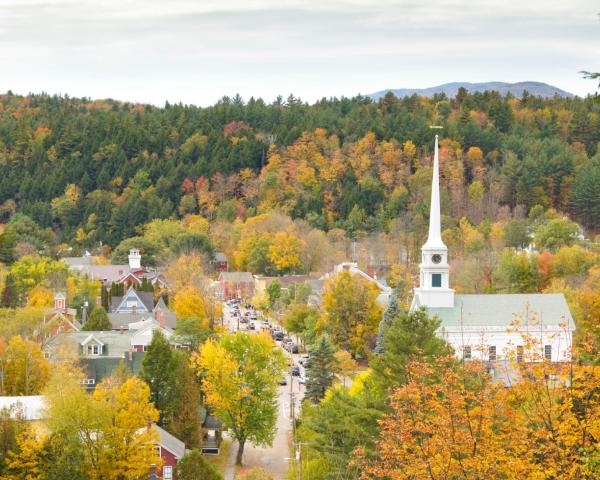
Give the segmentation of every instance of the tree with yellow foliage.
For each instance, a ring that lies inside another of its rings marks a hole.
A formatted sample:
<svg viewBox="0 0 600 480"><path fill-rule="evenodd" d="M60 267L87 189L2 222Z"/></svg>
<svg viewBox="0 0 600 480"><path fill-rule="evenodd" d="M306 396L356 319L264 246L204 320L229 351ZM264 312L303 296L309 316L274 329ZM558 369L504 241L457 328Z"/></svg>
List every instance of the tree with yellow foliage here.
<svg viewBox="0 0 600 480"><path fill-rule="evenodd" d="M14 336L10 341L3 352L0 353L0 368L2 369L1 382L1 386L5 395L37 395L44 388L50 376L50 366L38 344L28 340L24 340L19 336Z"/></svg>
<svg viewBox="0 0 600 480"><path fill-rule="evenodd" d="M329 333L334 343L355 355L358 354L365 355L369 349L374 347L381 310L376 301L380 290L372 283L345 271L326 281L324 289L323 300L324 314L319 323L319 330Z"/></svg>
<svg viewBox="0 0 600 480"><path fill-rule="evenodd" d="M130 479L141 480L147 478L149 464L161 465L161 460L155 448L158 438L158 432L150 425L158 420L158 412L149 400L150 394L148 386L141 380L135 377L125 378L117 375L105 379L96 389L92 395L87 394L81 386L82 373L72 367L63 366L57 369L50 382L46 394L47 418L46 422L50 434L61 444L63 449L79 452L80 467L88 475L90 480L119 480Z"/></svg>
<svg viewBox="0 0 600 480"><path fill-rule="evenodd" d="M42 286L43 285L38 285L31 290L28 295L27 302L27 306L32 307L51 307L53 303L54 298L52 292L48 289Z"/></svg>
<svg viewBox="0 0 600 480"><path fill-rule="evenodd" d="M241 465L246 441L258 445L271 445L275 434L278 406L276 399L278 385L286 363L281 349L273 349L273 341L265 332L255 335L239 332L234 335L224 335L217 341L210 338L194 356L192 360L197 369L198 376L202 378L202 388L207 403L216 416L223 420L224 425L238 442L236 464Z"/></svg>
<svg viewBox="0 0 600 480"><path fill-rule="evenodd" d="M205 302L199 290L191 286L183 288L177 292L173 300L173 308L178 318L195 317L202 320L207 321L208 316Z"/></svg>
<svg viewBox="0 0 600 480"><path fill-rule="evenodd" d="M289 232L278 232L275 235L268 251L269 258L273 263L277 270L282 273L286 273L299 270L303 268L302 258L306 243Z"/></svg>

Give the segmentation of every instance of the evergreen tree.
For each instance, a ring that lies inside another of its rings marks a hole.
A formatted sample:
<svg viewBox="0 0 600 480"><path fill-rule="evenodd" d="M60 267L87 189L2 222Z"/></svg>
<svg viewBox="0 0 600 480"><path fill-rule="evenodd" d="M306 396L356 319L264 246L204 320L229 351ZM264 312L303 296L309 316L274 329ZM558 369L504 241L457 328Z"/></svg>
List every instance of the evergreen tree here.
<svg viewBox="0 0 600 480"><path fill-rule="evenodd" d="M336 363L335 354L335 348L327 336L323 335L317 341L311 351L306 364L306 397L316 403L325 396L327 389L332 385L335 378Z"/></svg>
<svg viewBox="0 0 600 480"><path fill-rule="evenodd" d="M173 414L168 425L168 431L184 442L187 448L200 448L202 441L201 411L201 394L197 376L190 366L190 362L189 355L183 351L178 351L176 354L177 360L176 383L179 390L174 402Z"/></svg>
<svg viewBox="0 0 600 480"><path fill-rule="evenodd" d="M384 352L383 341L385 331L392 323L394 319L398 316L399 311L398 298L398 288L395 288L392 293L389 305L383 313L379 326L376 345L374 350L375 354L380 354Z"/></svg>
<svg viewBox="0 0 600 480"><path fill-rule="evenodd" d="M108 331L112 329L112 325L105 309L100 306L95 306L92 310L89 316L86 321L82 327L82 330L89 331Z"/></svg>
<svg viewBox="0 0 600 480"><path fill-rule="evenodd" d="M449 348L445 341L435 335L440 323L439 319L429 317L424 308L411 312L404 310L399 310L389 325L385 328L381 345L382 353L374 357L370 363L373 373L373 379L379 386L384 396L390 386L402 385L406 379L406 365L415 355L425 359L432 360L438 356L447 353Z"/></svg>
<svg viewBox="0 0 600 480"><path fill-rule="evenodd" d="M178 366L178 360L168 340L160 330L154 330L152 340L148 347L142 363L142 369L139 375L148 385L151 391L151 400L159 411L160 415L159 424L164 427L172 418L179 394L180 393L177 374Z"/></svg>

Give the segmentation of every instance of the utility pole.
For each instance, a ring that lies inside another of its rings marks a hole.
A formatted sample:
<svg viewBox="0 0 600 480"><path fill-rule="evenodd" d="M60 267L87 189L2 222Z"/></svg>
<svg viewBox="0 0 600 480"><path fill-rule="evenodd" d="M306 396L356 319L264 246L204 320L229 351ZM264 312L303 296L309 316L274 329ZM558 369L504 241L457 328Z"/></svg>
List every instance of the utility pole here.
<svg viewBox="0 0 600 480"><path fill-rule="evenodd" d="M302 443L298 441L297 446L296 457L298 468L298 480L302 480L302 457L301 453Z"/></svg>

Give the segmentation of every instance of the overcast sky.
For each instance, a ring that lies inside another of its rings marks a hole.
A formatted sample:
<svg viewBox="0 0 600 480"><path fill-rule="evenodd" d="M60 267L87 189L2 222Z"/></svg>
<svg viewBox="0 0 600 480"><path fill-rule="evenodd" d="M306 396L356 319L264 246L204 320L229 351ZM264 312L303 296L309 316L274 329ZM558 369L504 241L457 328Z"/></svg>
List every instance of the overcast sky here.
<svg viewBox="0 0 600 480"><path fill-rule="evenodd" d="M595 90L596 82L581 79L578 70L600 71L600 4L595 0L165 0L0 0L0 92L26 93L43 91L96 98L111 98L162 105L166 101L210 105L224 95L239 93L247 100L251 95L270 101L277 96L291 93L311 102L322 97L363 94L389 88L431 86L452 81L543 81L582 96Z"/></svg>

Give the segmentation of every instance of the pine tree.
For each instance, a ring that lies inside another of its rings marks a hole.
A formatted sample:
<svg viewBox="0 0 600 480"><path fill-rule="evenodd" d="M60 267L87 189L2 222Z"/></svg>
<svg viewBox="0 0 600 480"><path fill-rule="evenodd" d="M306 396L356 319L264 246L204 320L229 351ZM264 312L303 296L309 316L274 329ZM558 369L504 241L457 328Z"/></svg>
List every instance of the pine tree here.
<svg viewBox="0 0 600 480"><path fill-rule="evenodd" d="M82 330L89 331L107 331L112 329L112 325L106 311L103 307L98 306L94 307L85 323L82 328Z"/></svg>
<svg viewBox="0 0 600 480"><path fill-rule="evenodd" d="M325 396L327 389L332 385L335 378L336 363L335 354L335 348L327 336L323 335L318 339L311 352L306 364L306 397L316 403Z"/></svg>
<svg viewBox="0 0 600 480"><path fill-rule="evenodd" d="M392 293L389 304L387 308L382 315L382 319L379 325L376 344L374 351L375 354L379 354L383 353L384 349L383 343L383 339L385 331L392 323L394 318L396 318L399 312L398 297L398 288L395 288Z"/></svg>
<svg viewBox="0 0 600 480"><path fill-rule="evenodd" d="M142 369L139 376L149 385L151 392L151 400L159 411L160 415L159 424L162 426L166 425L171 419L180 392L177 378L178 361L167 338L162 333L160 330L154 330L152 340L147 349L147 352L142 362Z"/></svg>

